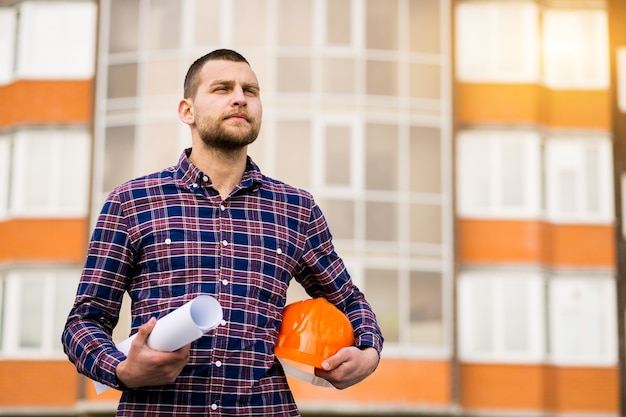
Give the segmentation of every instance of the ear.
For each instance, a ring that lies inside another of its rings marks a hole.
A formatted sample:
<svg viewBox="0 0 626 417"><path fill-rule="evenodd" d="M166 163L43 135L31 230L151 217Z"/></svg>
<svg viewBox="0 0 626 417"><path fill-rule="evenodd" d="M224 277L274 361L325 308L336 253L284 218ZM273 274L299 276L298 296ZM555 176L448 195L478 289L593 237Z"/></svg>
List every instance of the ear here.
<svg viewBox="0 0 626 417"><path fill-rule="evenodd" d="M188 99L182 99L179 103L178 107L178 111L179 119L184 123L189 125L193 125L195 123L194 119L193 110L193 103Z"/></svg>

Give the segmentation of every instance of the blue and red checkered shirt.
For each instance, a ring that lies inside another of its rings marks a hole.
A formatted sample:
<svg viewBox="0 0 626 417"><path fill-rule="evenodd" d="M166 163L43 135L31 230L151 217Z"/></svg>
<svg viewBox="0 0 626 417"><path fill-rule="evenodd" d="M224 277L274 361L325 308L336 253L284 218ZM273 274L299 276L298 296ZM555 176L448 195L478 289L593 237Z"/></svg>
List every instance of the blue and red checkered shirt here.
<svg viewBox="0 0 626 417"><path fill-rule="evenodd" d="M193 343L189 362L174 384L123 391L118 410L119 416L189 416L193 415L250 416L295 416L299 413L283 371L273 354L290 280L294 277L311 296L326 298L346 313L353 326L356 346L371 346L381 352L383 339L371 308L350 278L342 261L335 252L324 216L309 193L264 176L250 158L241 182L224 201L211 185L210 179L189 161L186 149L177 165L158 173L130 181L116 188L107 199L94 229L76 298L63 334L64 350L80 372L91 378L120 389L114 369L125 357L115 346L111 338L112 330L118 321L123 294L127 291L132 301L132 333L152 317L160 318L200 294L210 294L220 302L225 314L221 325Z"/></svg>

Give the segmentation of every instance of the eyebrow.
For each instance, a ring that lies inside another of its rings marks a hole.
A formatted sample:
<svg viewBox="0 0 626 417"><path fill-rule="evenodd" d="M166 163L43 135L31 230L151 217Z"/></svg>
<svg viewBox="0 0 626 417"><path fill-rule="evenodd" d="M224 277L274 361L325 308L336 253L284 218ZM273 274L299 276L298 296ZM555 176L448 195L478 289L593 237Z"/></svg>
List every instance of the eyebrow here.
<svg viewBox="0 0 626 417"><path fill-rule="evenodd" d="M210 86L222 85L225 86L233 88L235 81L231 80L218 79L211 82ZM247 88L252 88L258 90L256 91L260 91L260 86L256 83L243 83L242 86L244 89Z"/></svg>

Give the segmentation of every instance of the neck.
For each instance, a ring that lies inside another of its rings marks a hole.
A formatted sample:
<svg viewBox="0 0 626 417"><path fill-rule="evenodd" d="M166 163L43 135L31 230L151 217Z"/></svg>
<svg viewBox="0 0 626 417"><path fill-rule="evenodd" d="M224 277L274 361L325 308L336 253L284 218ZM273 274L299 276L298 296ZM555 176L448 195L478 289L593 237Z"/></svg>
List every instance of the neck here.
<svg viewBox="0 0 626 417"><path fill-rule="evenodd" d="M243 147L232 151L225 151L201 146L193 146L189 160L203 172L211 178L212 185L219 193L222 199L226 199L228 196L241 180L246 167L247 159L247 147Z"/></svg>

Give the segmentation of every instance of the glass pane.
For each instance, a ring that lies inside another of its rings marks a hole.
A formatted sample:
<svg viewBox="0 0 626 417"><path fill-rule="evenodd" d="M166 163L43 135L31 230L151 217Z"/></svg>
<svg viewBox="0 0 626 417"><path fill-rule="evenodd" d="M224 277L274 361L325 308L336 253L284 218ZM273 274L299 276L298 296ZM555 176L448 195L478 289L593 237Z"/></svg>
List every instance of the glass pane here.
<svg viewBox="0 0 626 417"><path fill-rule="evenodd" d="M327 126L325 138L326 139L325 168L325 179L327 185L350 185L351 159L351 129L346 126Z"/></svg>
<svg viewBox="0 0 626 417"><path fill-rule="evenodd" d="M145 92L147 96L162 95L169 95L182 96L182 86L181 77L179 77L179 61L149 61L144 67L145 77Z"/></svg>
<svg viewBox="0 0 626 417"><path fill-rule="evenodd" d="M412 126L410 129L410 140L409 145L410 187L412 192L429 193L441 193L441 132L439 128L435 128Z"/></svg>
<svg viewBox="0 0 626 417"><path fill-rule="evenodd" d="M325 200L319 202L323 210L329 227L334 239L343 239L350 240L354 239L354 220L355 216L354 211L354 201L348 200Z"/></svg>
<svg viewBox="0 0 626 417"><path fill-rule="evenodd" d="M367 124L366 129L366 188L372 190L396 190L398 187L398 155L397 126L393 125L377 124Z"/></svg>
<svg viewBox="0 0 626 417"><path fill-rule="evenodd" d="M368 269L365 272L365 284L364 289L365 295L373 310L376 316L384 338L386 343L395 343L399 342L400 317L398 308L399 304L399 293L398 274L396 270Z"/></svg>
<svg viewBox="0 0 626 417"><path fill-rule="evenodd" d="M502 199L502 205L505 207L522 207L525 202L525 192L526 188L525 181L525 167L527 163L525 156L525 143L521 140L514 140L502 138L500 147L501 179L500 183Z"/></svg>
<svg viewBox="0 0 626 417"><path fill-rule="evenodd" d="M352 28L351 19L352 15L351 4L351 0L327 0L326 5L326 17L327 21L326 43L332 45L346 45L351 43L351 32Z"/></svg>
<svg viewBox="0 0 626 417"><path fill-rule="evenodd" d="M266 0L234 0L232 8L234 12L234 17L232 35L235 45L240 46L262 46L266 44L267 23L266 10L267 9Z"/></svg>
<svg viewBox="0 0 626 417"><path fill-rule="evenodd" d="M282 180L294 186L304 188L309 188L311 182L310 133L310 123L303 121L283 121L277 123L276 145L277 155L276 176Z"/></svg>
<svg viewBox="0 0 626 417"><path fill-rule="evenodd" d="M108 87L107 97L112 99L116 98L135 97L137 94L137 64L122 64L109 66L107 87Z"/></svg>
<svg viewBox="0 0 626 417"><path fill-rule="evenodd" d="M410 48L412 52L440 53L440 17L439 12L440 4L440 0L411 0L409 4L410 30Z"/></svg>
<svg viewBox="0 0 626 417"><path fill-rule="evenodd" d="M396 203L386 202L366 202L366 229L365 234L367 240L395 242L398 238L397 227L397 218L398 212Z"/></svg>
<svg viewBox="0 0 626 417"><path fill-rule="evenodd" d="M395 62L381 61L367 61L366 68L366 93L372 95L382 95L393 96L397 95L397 65Z"/></svg>
<svg viewBox="0 0 626 417"><path fill-rule="evenodd" d="M149 49L154 50L173 49L179 47L180 43L181 8L182 2L167 0L150 0L149 13L149 28L148 41Z"/></svg>
<svg viewBox="0 0 626 417"><path fill-rule="evenodd" d="M178 146L176 139L179 126L175 123L155 123L144 125L142 131L143 138L142 142L145 149L141 153L143 160L142 166L145 174L159 171L165 168L176 164L182 150Z"/></svg>
<svg viewBox="0 0 626 417"><path fill-rule="evenodd" d="M278 12L278 44L282 46L310 46L312 43L312 22L313 14L311 4L311 0L300 0L296 1L290 0L279 0Z"/></svg>
<svg viewBox="0 0 626 417"><path fill-rule="evenodd" d="M194 26L195 32L194 31L195 46L201 46L214 45L218 44L220 39L221 17L221 0L195 0Z"/></svg>
<svg viewBox="0 0 626 417"><path fill-rule="evenodd" d="M410 89L411 97L427 99L441 99L441 67L438 65L416 64L411 64L410 69Z"/></svg>
<svg viewBox="0 0 626 417"><path fill-rule="evenodd" d="M103 191L108 192L112 190L118 185L132 178L134 171L135 133L135 126L121 126L119 127L110 127L106 129L104 171Z"/></svg>
<svg viewBox="0 0 626 417"><path fill-rule="evenodd" d="M528 344L529 326L529 287L527 282L522 279L501 280L503 313L504 349L507 352L526 352L529 348Z"/></svg>
<svg viewBox="0 0 626 417"><path fill-rule="evenodd" d="M48 138L43 134L24 140L23 143L27 150L28 159L15 161L16 165L15 170L23 175L24 181L28 186L19 191L19 195L23 195L23 204L25 209L43 209L50 208L53 199L51 194L57 189L58 185L52 183L51 178L53 178L52 170L54 169L56 164L50 159L50 155L54 153L53 149L53 145L57 143L53 138ZM31 184L45 183L46 187L35 187ZM41 172L46 174L43 182L41 178ZM13 190L16 195L18 190Z"/></svg>
<svg viewBox="0 0 626 417"><path fill-rule="evenodd" d="M62 160L59 167L61 178L61 182L59 192L61 196L59 203L62 208L84 211L86 214L87 207L89 186L90 170L90 139L87 133L79 132L71 134L68 132L60 142L62 148L61 155Z"/></svg>
<svg viewBox="0 0 626 417"><path fill-rule="evenodd" d="M54 311L54 315L52 337L50 343L54 350L59 351L63 350L60 340L60 335L61 335L70 310L73 304L76 292L80 274L79 272L72 273L69 272L65 273L60 273L58 278L56 281L54 302L55 300Z"/></svg>
<svg viewBox="0 0 626 417"><path fill-rule="evenodd" d="M441 244L442 240L442 210L440 206L432 205L425 205L413 204L411 207L411 217L410 221L411 229L411 241L414 243L418 243Z"/></svg>
<svg viewBox="0 0 626 417"><path fill-rule="evenodd" d="M586 211L589 213L600 213L602 197L600 190L601 167L600 164L600 150L596 143L584 143L583 146L584 169L585 199Z"/></svg>
<svg viewBox="0 0 626 417"><path fill-rule="evenodd" d="M366 47L369 49L383 49L392 50L398 48L398 7L397 0L367 0L366 5L366 25Z"/></svg>
<svg viewBox="0 0 626 417"><path fill-rule="evenodd" d="M9 184L11 168L10 145L9 139L0 135L0 218L4 217L8 209L9 199Z"/></svg>
<svg viewBox="0 0 626 417"><path fill-rule="evenodd" d="M476 352L492 352L494 348L493 343L494 326L493 319L494 315L493 300L493 286L490 279L476 279L470 281L471 324L471 328L466 329L462 329L471 341L470 346L471 351Z"/></svg>
<svg viewBox="0 0 626 417"><path fill-rule="evenodd" d="M278 58L277 79L277 87L280 92L299 92L308 93L311 89L311 62L310 58L286 57Z"/></svg>
<svg viewBox="0 0 626 417"><path fill-rule="evenodd" d="M21 278L21 285L19 311L20 328L19 329L19 348L41 348L43 340L43 319L44 297L44 281L41 279L27 278Z"/></svg>
<svg viewBox="0 0 626 417"><path fill-rule="evenodd" d="M109 31L109 53L129 52L136 51L138 47L139 11L139 0L110 0L110 23L112 30ZM112 29L117 27L117 31Z"/></svg>
<svg viewBox="0 0 626 417"><path fill-rule="evenodd" d="M356 63L354 59L345 58L329 58L322 61L322 90L324 93L335 94L353 94L356 90L355 86L357 77L355 77L356 69Z"/></svg>
<svg viewBox="0 0 626 417"><path fill-rule="evenodd" d="M443 344L444 335L442 305L442 284L441 273L436 272L416 271L412 271L410 275L410 339L411 343L422 345L439 346Z"/></svg>
<svg viewBox="0 0 626 417"><path fill-rule="evenodd" d="M490 175L491 161L491 142L488 138L472 137L463 137L458 142L458 162L459 166L457 171L459 200L459 206L460 210L484 209L489 208L492 204L492 195Z"/></svg>

